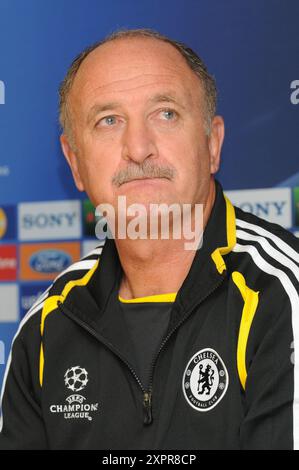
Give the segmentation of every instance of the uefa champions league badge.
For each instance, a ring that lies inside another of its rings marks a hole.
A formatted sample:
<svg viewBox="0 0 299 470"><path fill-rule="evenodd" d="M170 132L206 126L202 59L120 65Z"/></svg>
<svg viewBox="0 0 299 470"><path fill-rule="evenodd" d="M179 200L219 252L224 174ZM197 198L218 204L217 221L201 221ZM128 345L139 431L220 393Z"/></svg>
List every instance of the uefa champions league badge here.
<svg viewBox="0 0 299 470"><path fill-rule="evenodd" d="M228 387L229 379L227 370L223 361L219 355L215 350L208 348L199 351L190 359L184 372L182 384L184 396L188 404L197 411L208 411L215 407L221 400L224 396Z"/></svg>
<svg viewBox="0 0 299 470"><path fill-rule="evenodd" d="M82 392L86 387L89 382L88 373L86 369L79 366L75 366L68 369L67 370L64 375L64 386L73 393L65 399L66 403L60 404L52 404L50 407L50 412L60 415L63 415L64 419L73 419L77 420L84 419L91 421L93 420L93 414L99 410L99 403L88 403L86 397L82 395Z"/></svg>

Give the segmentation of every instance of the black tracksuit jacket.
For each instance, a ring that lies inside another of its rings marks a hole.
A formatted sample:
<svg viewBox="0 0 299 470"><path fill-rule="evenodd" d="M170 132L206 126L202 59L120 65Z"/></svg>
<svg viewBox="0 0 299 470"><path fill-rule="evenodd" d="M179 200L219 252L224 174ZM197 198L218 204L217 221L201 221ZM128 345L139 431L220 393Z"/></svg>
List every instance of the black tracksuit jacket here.
<svg viewBox="0 0 299 470"><path fill-rule="evenodd" d="M220 184L216 182L216 199L204 234L202 247L197 251L190 270L177 294L171 313L168 329L154 357L148 385L142 383L134 367L128 336L124 332L124 319L108 308L110 295L121 280L122 271L114 241L108 238L105 244L61 274L23 319L14 340L2 388L2 416L0 438L0 449L197 449L297 449L299 436L298 375L294 367L299 331L298 274L299 270L298 239L276 224L272 224L234 207L224 195Z"/></svg>

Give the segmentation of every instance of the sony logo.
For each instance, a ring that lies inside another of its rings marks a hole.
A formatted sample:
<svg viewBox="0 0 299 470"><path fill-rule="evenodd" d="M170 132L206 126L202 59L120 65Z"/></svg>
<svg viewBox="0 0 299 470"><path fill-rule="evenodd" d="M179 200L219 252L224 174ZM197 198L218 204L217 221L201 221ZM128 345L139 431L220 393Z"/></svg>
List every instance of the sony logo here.
<svg viewBox="0 0 299 470"><path fill-rule="evenodd" d="M28 229L35 227L42 229L52 227L73 226L78 214L75 212L72 213L52 213L46 214L47 213L30 214L24 214L22 220L22 224L23 228Z"/></svg>
<svg viewBox="0 0 299 470"><path fill-rule="evenodd" d="M281 216L288 201L275 201L263 202L263 203L247 201L248 202L243 202L238 205L243 210L254 214L262 218L272 215L277 216Z"/></svg>
<svg viewBox="0 0 299 470"><path fill-rule="evenodd" d="M4 82L0 80L0 105L3 104L4 106L5 102L5 86Z"/></svg>
<svg viewBox="0 0 299 470"><path fill-rule="evenodd" d="M275 187L273 188L266 188L242 190L234 190L226 192L226 193L233 204L246 212L249 212L259 217L267 220L271 222L279 224L286 228L290 228L292 225L292 199L291 188L287 187Z"/></svg>
<svg viewBox="0 0 299 470"><path fill-rule="evenodd" d="M19 239L24 240L59 239L76 238L81 236L81 206L79 201L63 200L65 201L56 201L29 203L21 203L18 207L19 233Z"/></svg>

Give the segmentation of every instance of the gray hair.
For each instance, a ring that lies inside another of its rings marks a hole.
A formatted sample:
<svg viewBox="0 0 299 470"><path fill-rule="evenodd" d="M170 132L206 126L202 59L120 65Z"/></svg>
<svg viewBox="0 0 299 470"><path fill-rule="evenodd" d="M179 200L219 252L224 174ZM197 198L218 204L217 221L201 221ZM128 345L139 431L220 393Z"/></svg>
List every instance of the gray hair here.
<svg viewBox="0 0 299 470"><path fill-rule="evenodd" d="M211 128L211 122L216 112L217 98L217 91L215 79L208 71L207 67L203 61L191 48L180 42L171 39L151 29L122 29L108 35L104 39L93 44L84 49L72 62L59 88L59 119L63 132L67 135L69 142L74 150L75 144L73 137L70 114L68 104L68 96L73 84L75 78L80 66L86 57L94 50L98 47L106 43L117 40L129 38L142 37L153 38L170 44L179 51L186 61L191 70L197 75L204 89L205 103L204 115L206 132L209 136Z"/></svg>

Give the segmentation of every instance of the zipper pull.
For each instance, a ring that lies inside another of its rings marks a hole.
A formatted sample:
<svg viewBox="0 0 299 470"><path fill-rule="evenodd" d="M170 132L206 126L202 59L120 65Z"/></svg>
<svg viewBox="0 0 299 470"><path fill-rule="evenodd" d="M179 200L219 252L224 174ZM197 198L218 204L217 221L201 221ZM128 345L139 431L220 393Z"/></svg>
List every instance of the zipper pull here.
<svg viewBox="0 0 299 470"><path fill-rule="evenodd" d="M143 403L144 409L144 424L149 425L147 424L151 424L153 420L152 413L152 406L151 399L152 397L151 392L145 392L144 395Z"/></svg>

